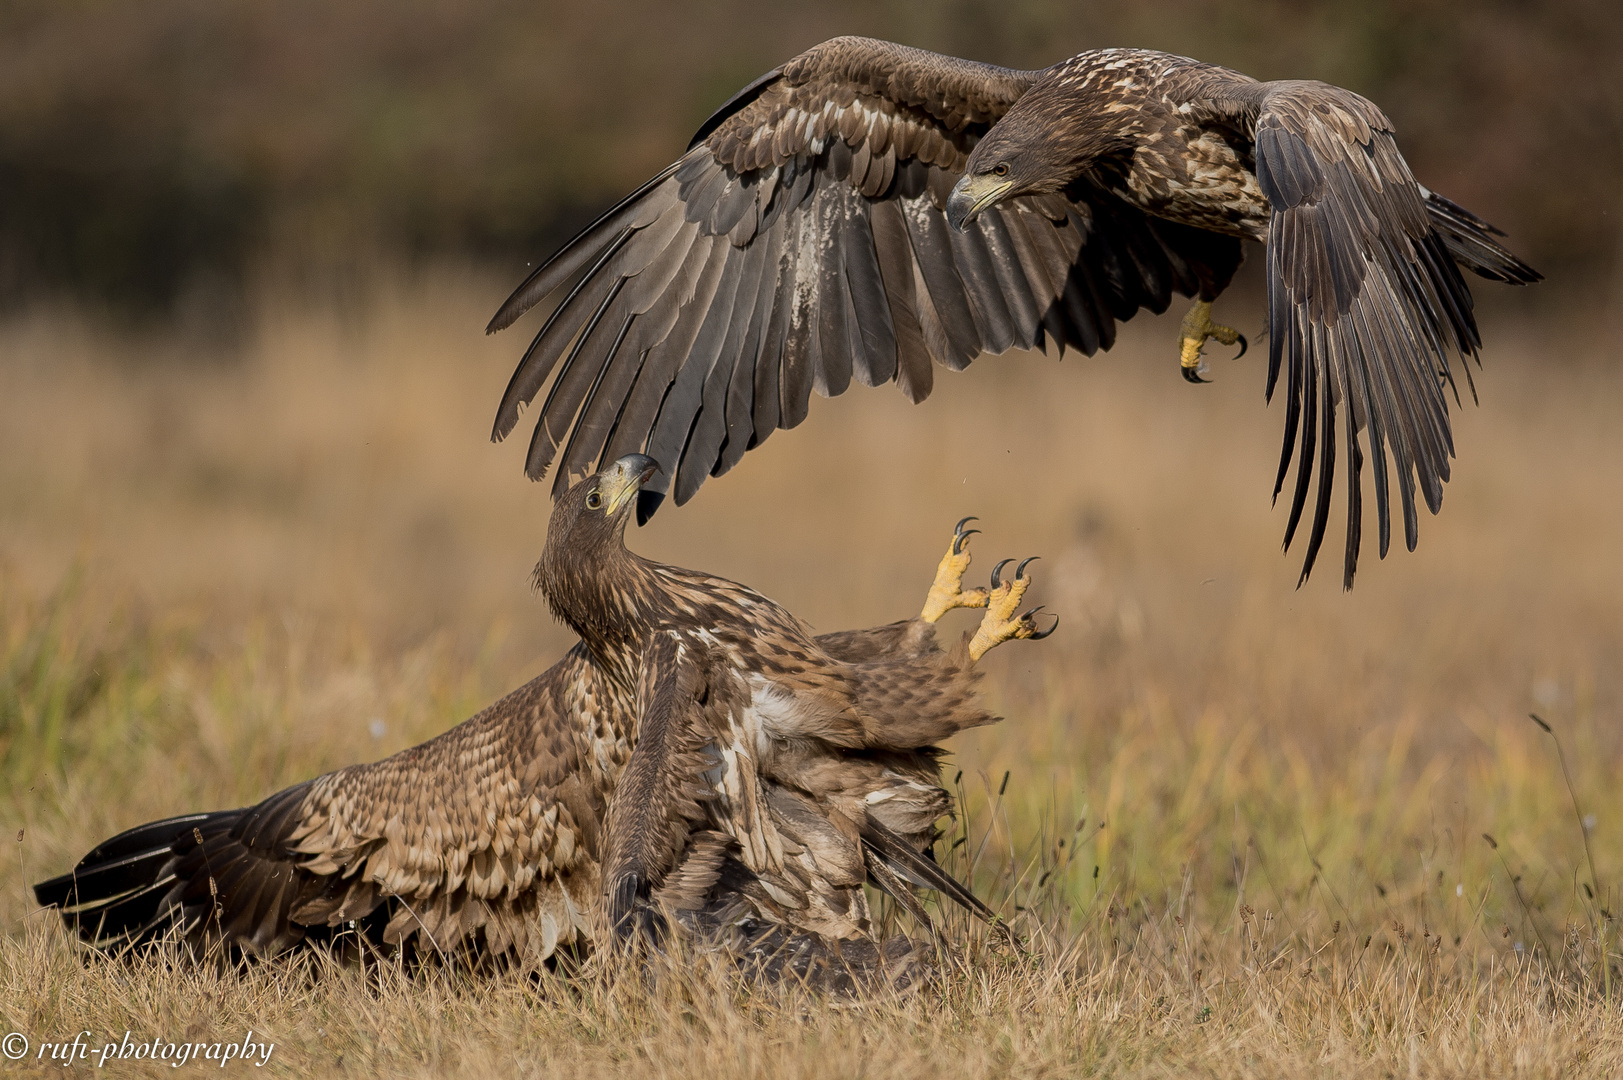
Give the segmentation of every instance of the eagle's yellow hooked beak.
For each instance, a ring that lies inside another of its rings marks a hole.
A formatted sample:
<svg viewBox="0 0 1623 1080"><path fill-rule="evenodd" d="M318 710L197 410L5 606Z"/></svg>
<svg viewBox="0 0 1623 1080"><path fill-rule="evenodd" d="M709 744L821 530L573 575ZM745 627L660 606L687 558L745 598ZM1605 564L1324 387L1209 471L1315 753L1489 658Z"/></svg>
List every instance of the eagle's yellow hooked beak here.
<svg viewBox="0 0 1623 1080"><path fill-rule="evenodd" d="M641 490L643 484L659 471L659 466L653 458L642 454L629 454L617 460L601 474L598 486L598 493L603 501L605 514L613 516Z"/></svg>
<svg viewBox="0 0 1623 1080"><path fill-rule="evenodd" d="M985 209L1001 200L1014 188L1014 181L985 174L973 176L965 174L955 185L947 201L946 212L948 222L955 231L962 232L970 221Z"/></svg>

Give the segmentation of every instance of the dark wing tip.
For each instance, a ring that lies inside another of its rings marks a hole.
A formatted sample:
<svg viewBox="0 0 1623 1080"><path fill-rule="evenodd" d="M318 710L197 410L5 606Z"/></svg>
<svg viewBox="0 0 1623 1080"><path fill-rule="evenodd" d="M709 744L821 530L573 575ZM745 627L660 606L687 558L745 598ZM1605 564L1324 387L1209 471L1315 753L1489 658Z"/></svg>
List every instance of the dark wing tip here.
<svg viewBox="0 0 1623 1080"><path fill-rule="evenodd" d="M644 893L642 880L637 873L631 872L624 875L616 884L610 893L610 922L617 937L623 941L629 937L635 925L631 917L637 901Z"/></svg>
<svg viewBox="0 0 1623 1080"><path fill-rule="evenodd" d="M32 886L36 903L43 907L64 907L71 906L70 898L75 894L76 873L70 872Z"/></svg>
<svg viewBox="0 0 1623 1080"><path fill-rule="evenodd" d="M509 295L485 327L486 336L508 328L540 300L546 294L538 289L531 293L531 285L552 264L550 260L538 267Z"/></svg>

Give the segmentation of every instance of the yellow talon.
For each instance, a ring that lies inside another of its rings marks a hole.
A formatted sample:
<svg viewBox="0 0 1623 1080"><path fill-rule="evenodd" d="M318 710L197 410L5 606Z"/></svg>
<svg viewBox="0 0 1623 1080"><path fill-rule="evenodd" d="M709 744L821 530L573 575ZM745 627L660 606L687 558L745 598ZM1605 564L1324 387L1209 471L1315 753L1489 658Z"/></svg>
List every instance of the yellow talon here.
<svg viewBox="0 0 1623 1080"><path fill-rule="evenodd" d="M1033 560L1029 558L1020 562L1013 580L1004 583L1000 578L1000 571L1010 560L1003 560L992 572L992 586L987 601L987 611L968 646L971 662L977 661L992 648L1005 641L1016 639L1040 640L1049 636L1057 626L1057 621L1046 630L1038 631L1035 616L1040 609L1034 608L1019 615L1015 614L1032 580L1024 573L1026 565Z"/></svg>
<svg viewBox="0 0 1623 1080"><path fill-rule="evenodd" d="M967 549L969 537L980 531L972 529L965 531L964 525L976 518L967 517L958 522L948 551L941 560L920 617L924 621L934 623L948 611L957 608L977 608L986 606L988 593L986 589L961 590L962 578L972 559Z"/></svg>
<svg viewBox="0 0 1623 1080"><path fill-rule="evenodd" d="M1188 381L1198 383L1207 382L1200 375L1205 369L1202 353L1206 340L1214 338L1224 345L1240 344L1241 350L1237 357L1244 355L1248 346L1245 337L1233 328L1214 323L1211 319L1212 302L1197 300L1191 307L1182 321L1180 332L1180 364L1183 376Z"/></svg>

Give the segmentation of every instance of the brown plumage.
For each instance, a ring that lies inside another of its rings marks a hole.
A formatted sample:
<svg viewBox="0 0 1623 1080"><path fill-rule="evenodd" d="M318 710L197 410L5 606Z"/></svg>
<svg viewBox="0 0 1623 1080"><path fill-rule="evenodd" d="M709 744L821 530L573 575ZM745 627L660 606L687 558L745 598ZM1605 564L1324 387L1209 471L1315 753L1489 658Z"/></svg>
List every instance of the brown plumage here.
<svg viewBox="0 0 1623 1080"><path fill-rule="evenodd" d="M586 651L578 646L547 672L445 734L373 764L352 766L278 792L256 806L175 818L138 827L101 844L68 873L34 887L39 903L63 909L64 919L85 941L114 950L171 932L197 942L222 940L253 954L274 954L306 940L330 940L354 920L371 940L449 955L460 948L539 963L589 931L598 896L598 855L608 795L629 753L630 716L615 714L616 701L596 688Z"/></svg>
<svg viewBox="0 0 1623 1080"><path fill-rule="evenodd" d="M987 910L928 859L935 823L951 806L936 778L934 740L992 719L972 701L972 658L997 638L1038 636L1029 616L1012 616L1020 596L1000 584L1001 608L972 643L942 653L925 619L814 638L788 613L743 585L643 560L624 550L622 532L650 458L620 462L568 492L556 508L536 580L554 610L582 635L582 642L544 674L446 734L374 764L349 767L279 792L254 807L186 816L144 825L101 844L68 873L34 888L85 941L116 950L166 934L265 955L350 932L425 954L503 957L534 967L564 948L585 948L632 912L651 922L662 908L695 932L724 936L763 971L784 963L780 947L847 942L846 957L879 965L897 958L875 947L861 886L870 876L916 905L902 881L942 890L983 915ZM986 603L985 592L958 593L953 575L930 612ZM960 576L967 554L948 559Z"/></svg>
<svg viewBox="0 0 1623 1080"><path fill-rule="evenodd" d="M951 797L940 787L934 742L994 719L976 703L974 660L999 640L1040 636L1031 614L1013 615L1029 580L1023 574L986 592L964 594L957 588L968 559L957 536L924 616L886 627L816 638L786 610L738 583L645 560L624 548L623 529L644 482L656 472L652 458L631 454L562 494L555 509L535 579L557 615L577 631L617 709L638 717L634 746L607 813L603 886L610 924L626 933L669 909L692 928L709 929L745 922L786 928L825 940L871 942L873 930L862 884L872 881L928 922L905 882L940 889L979 915L990 912L929 860L937 821L951 810ZM946 652L936 645L932 620L949 607L988 606L978 634Z"/></svg>
<svg viewBox="0 0 1623 1080"><path fill-rule="evenodd" d="M558 460L555 494L596 464L639 450L659 460L681 504L775 431L804 419L811 390L827 395L894 380L915 403L930 394L934 365L960 370L982 352L1066 344L1091 354L1114 343L1117 323L1143 308L1164 312L1174 292L1209 303L1229 284L1249 239L1268 245L1270 394L1286 370L1286 428L1276 496L1294 456L1298 466L1286 543L1296 534L1317 463L1318 481L1302 578L1311 570L1326 528L1335 462L1338 405L1350 475L1344 583L1350 587L1361 541L1362 432L1372 455L1381 555L1390 542L1388 453L1397 478L1407 546L1416 545L1415 484L1435 514L1453 451L1443 381L1452 381L1450 354L1474 358L1481 344L1459 265L1494 280L1524 285L1540 276L1499 244L1492 226L1416 183L1396 148L1391 125L1371 102L1318 81L1258 82L1236 72L1176 56L1131 49L1093 50L1039 72L1011 70L851 36L818 45L746 87L704 124L686 154L566 245L515 291L489 325L498 331L549 296L558 300L515 371L496 417L496 439L513 430L521 407L547 386L526 467L538 479ZM1200 310L1185 332L1185 376L1196 382L1203 341L1238 337Z"/></svg>

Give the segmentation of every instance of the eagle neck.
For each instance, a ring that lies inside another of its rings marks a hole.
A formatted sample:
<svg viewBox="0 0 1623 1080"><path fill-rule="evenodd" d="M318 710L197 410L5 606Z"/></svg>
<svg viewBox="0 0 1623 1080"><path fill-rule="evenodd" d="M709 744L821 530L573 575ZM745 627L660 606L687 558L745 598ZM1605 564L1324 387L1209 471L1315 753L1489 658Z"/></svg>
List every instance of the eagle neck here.
<svg viewBox="0 0 1623 1080"><path fill-rule="evenodd" d="M618 682L634 688L647 636L656 622L660 596L651 563L627 550L620 542L593 551L567 550L546 553L535 577L554 614L577 632L595 663Z"/></svg>

